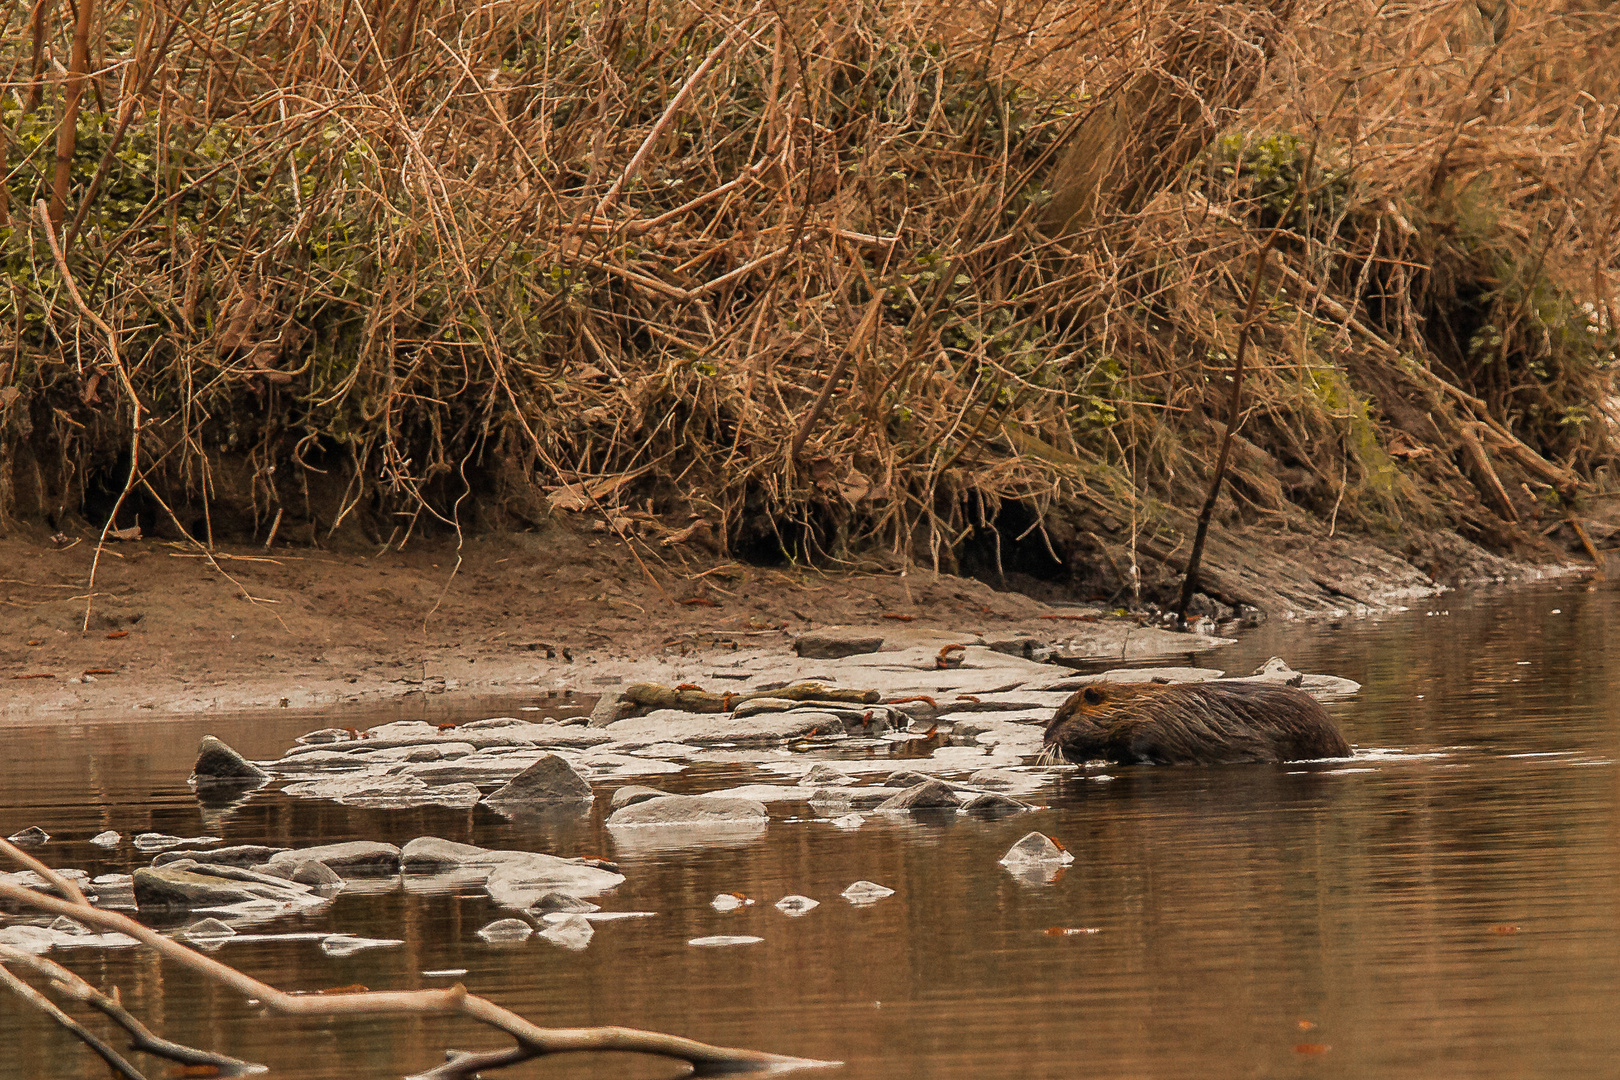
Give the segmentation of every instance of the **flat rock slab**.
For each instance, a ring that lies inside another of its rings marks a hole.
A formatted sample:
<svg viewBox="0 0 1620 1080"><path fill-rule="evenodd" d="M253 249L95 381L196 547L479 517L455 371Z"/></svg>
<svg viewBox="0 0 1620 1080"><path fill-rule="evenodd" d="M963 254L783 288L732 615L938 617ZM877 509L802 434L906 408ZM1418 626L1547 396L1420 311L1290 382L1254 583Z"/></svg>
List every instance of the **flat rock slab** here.
<svg viewBox="0 0 1620 1080"><path fill-rule="evenodd" d="M609 829L675 826L698 826L760 822L768 819L768 811L762 803L751 799L696 795L667 795L626 806L614 812L605 823Z"/></svg>
<svg viewBox="0 0 1620 1080"><path fill-rule="evenodd" d="M741 718L724 714L687 714L666 710L643 717L618 721L601 729L621 748L634 748L660 743L683 743L691 745L706 745L722 743L769 745L806 737L813 732L842 731L843 723L832 715L813 711L765 714Z"/></svg>
<svg viewBox="0 0 1620 1080"><path fill-rule="evenodd" d="M388 876L399 874L401 864L401 850L394 845L371 841L355 841L280 852L267 861L266 866L273 872L285 872L289 874L300 864L307 861L324 863L343 877Z"/></svg>
<svg viewBox="0 0 1620 1080"><path fill-rule="evenodd" d="M269 901L282 904L305 906L320 902L309 886L234 867L206 866L186 860L156 868L139 868L132 875L135 901L140 910L220 907L255 901Z"/></svg>
<svg viewBox="0 0 1620 1080"><path fill-rule="evenodd" d="M235 845L208 850L170 850L155 855L151 863L154 868L187 859L202 864L237 866L246 869L265 863L278 854L292 849L259 845Z"/></svg>
<svg viewBox="0 0 1620 1080"><path fill-rule="evenodd" d="M807 659L835 659L861 654L877 652L884 645L884 637L865 631L827 628L802 633L795 639L794 650L799 657Z"/></svg>
<svg viewBox="0 0 1620 1080"><path fill-rule="evenodd" d="M485 889L496 902L504 906L521 909L529 908L550 893L561 892L576 897L599 895L624 882L623 875L594 866L540 853L523 853L523 857L508 860L496 866L485 883Z"/></svg>

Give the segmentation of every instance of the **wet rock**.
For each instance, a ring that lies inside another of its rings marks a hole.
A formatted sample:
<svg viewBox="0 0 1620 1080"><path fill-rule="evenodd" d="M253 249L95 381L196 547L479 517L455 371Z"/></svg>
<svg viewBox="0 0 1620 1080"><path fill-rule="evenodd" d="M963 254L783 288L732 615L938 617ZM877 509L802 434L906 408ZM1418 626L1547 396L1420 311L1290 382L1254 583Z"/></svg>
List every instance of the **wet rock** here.
<svg viewBox="0 0 1620 1080"><path fill-rule="evenodd" d="M109 910L135 911L136 906L133 894L133 880L130 874L106 874L95 877L91 882L97 906Z"/></svg>
<svg viewBox="0 0 1620 1080"><path fill-rule="evenodd" d="M108 848L117 846L122 838L120 832L108 830L97 834L89 840L90 844Z"/></svg>
<svg viewBox="0 0 1620 1080"><path fill-rule="evenodd" d="M599 895L625 881L621 874L581 862L538 853L521 853L521 857L515 857L496 866L485 883L485 889L498 904L515 909L528 909L548 893L561 892L578 897Z"/></svg>
<svg viewBox="0 0 1620 1080"><path fill-rule="evenodd" d="M615 811L624 807L652 799L667 796L667 792L648 787L635 785L626 785L615 790L612 795L610 803L610 809Z"/></svg>
<svg viewBox="0 0 1620 1080"><path fill-rule="evenodd" d="M410 874L433 874L470 867L491 868L525 853L493 850L433 837L417 837L400 848L401 871Z"/></svg>
<svg viewBox="0 0 1620 1080"><path fill-rule="evenodd" d="M711 906L717 911L724 912L736 910L745 907L754 905L756 901L739 893L720 893L711 902Z"/></svg>
<svg viewBox="0 0 1620 1080"><path fill-rule="evenodd" d="M622 691L607 691L599 697L590 714L588 724L589 728L602 728L631 715L635 709L634 703L628 701Z"/></svg>
<svg viewBox="0 0 1620 1080"><path fill-rule="evenodd" d="M205 851L197 850L169 850L156 855L150 864L155 867L187 859L206 864L238 866L245 869L261 865L281 853L292 849L259 845L234 845Z"/></svg>
<svg viewBox="0 0 1620 1080"><path fill-rule="evenodd" d="M297 738L295 742L301 745L324 745L334 743L350 741L355 738L355 733L349 729L339 728L326 728L309 732Z"/></svg>
<svg viewBox="0 0 1620 1080"><path fill-rule="evenodd" d="M476 932L477 936L492 944L507 944L521 942L527 940L533 932L531 925L524 920L517 918L504 918L487 924Z"/></svg>
<svg viewBox="0 0 1620 1080"><path fill-rule="evenodd" d="M236 936L239 932L233 927L218 918L208 917L191 923L175 932L174 936L180 939L196 943L220 943Z"/></svg>
<svg viewBox="0 0 1620 1080"><path fill-rule="evenodd" d="M855 631L826 629L803 633L796 638L794 646L796 654L803 659L835 659L880 651L884 638Z"/></svg>
<svg viewBox="0 0 1620 1080"><path fill-rule="evenodd" d="M1110 669L1097 674L1070 677L1039 687L1044 692L1072 693L1096 682L1128 683L1157 682L1172 684L1204 682L1220 678L1225 674L1221 669L1179 666L1181 667L1122 668Z"/></svg>
<svg viewBox="0 0 1620 1080"><path fill-rule="evenodd" d="M400 872L401 850L394 845L371 841L355 841L279 852L266 862L270 868L282 868L289 874L300 864L306 861L322 862L344 878L394 875Z"/></svg>
<svg viewBox="0 0 1620 1080"><path fill-rule="evenodd" d="M818 788L809 799L810 807L823 815L834 816L853 810L874 810L895 796L894 789L879 787Z"/></svg>
<svg viewBox="0 0 1620 1080"><path fill-rule="evenodd" d="M847 814L830 819L830 824L841 829L848 830L859 829L864 823L865 818L858 814Z"/></svg>
<svg viewBox="0 0 1620 1080"><path fill-rule="evenodd" d="M737 704L732 711L735 717L744 718L761 714L786 712L791 710L800 703L792 699L784 698L760 697L743 701Z"/></svg>
<svg viewBox="0 0 1620 1080"><path fill-rule="evenodd" d="M8 837L9 841L18 846L24 847L41 845L47 842L50 838L48 833L37 825L22 830Z"/></svg>
<svg viewBox="0 0 1620 1080"><path fill-rule="evenodd" d="M334 934L321 939L320 948L325 955L339 958L353 955L359 952L372 949L396 946L404 944L403 939L375 939L343 934Z"/></svg>
<svg viewBox="0 0 1620 1080"><path fill-rule="evenodd" d="M582 914L599 911L599 906L575 896L560 892L553 891L540 896L529 909L541 917L557 913L566 914Z"/></svg>
<svg viewBox="0 0 1620 1080"><path fill-rule="evenodd" d="M211 866L183 860L160 867L137 869L132 876L135 901L140 910L206 907L222 907L256 901L270 901L291 906L306 906L314 902L309 887L235 867Z"/></svg>
<svg viewBox="0 0 1620 1080"><path fill-rule="evenodd" d="M793 712L764 714L748 717L708 714L686 714L665 710L643 717L619 721L603 729L622 748L631 748L666 742L700 745L731 743L746 745L772 745L805 737L813 732L825 732L835 723L842 730L841 722L826 714Z"/></svg>
<svg viewBox="0 0 1620 1080"><path fill-rule="evenodd" d="M237 783L268 780L269 773L250 762L224 742L211 735L206 735L202 738L190 782L199 786L216 783Z"/></svg>
<svg viewBox="0 0 1620 1080"><path fill-rule="evenodd" d="M820 905L818 901L806 896L794 894L782 898L774 906L785 914L795 918L806 914Z"/></svg>
<svg viewBox="0 0 1620 1080"><path fill-rule="evenodd" d="M879 804L875 809L880 812L890 812L932 809L958 808L961 802L949 785L939 780L928 780L910 787Z"/></svg>
<svg viewBox="0 0 1620 1080"><path fill-rule="evenodd" d="M961 805L962 811L991 815L1010 814L1038 809L1033 805L1000 792L982 792L967 798Z"/></svg>
<svg viewBox="0 0 1620 1080"><path fill-rule="evenodd" d="M310 886L318 890L324 889L341 888L343 884L343 878L326 863L312 860L306 860L297 864L292 870L290 880L296 883Z"/></svg>
<svg viewBox="0 0 1620 1080"><path fill-rule="evenodd" d="M1030 832L1012 846L999 862L1003 867L1018 868L1043 865L1069 865L1075 857L1041 832Z"/></svg>
<svg viewBox="0 0 1620 1080"><path fill-rule="evenodd" d="M827 763L822 762L816 764L802 777L797 782L799 786L812 786L816 787L831 786L849 786L853 781L849 776L834 766Z"/></svg>
<svg viewBox="0 0 1620 1080"><path fill-rule="evenodd" d="M10 873L0 873L0 882L34 890L49 895L65 899L60 889L33 871L21 871ZM95 904L100 899L87 874L81 870L73 869L60 869L56 873L76 886ZM18 911L17 902L0 897L0 911Z"/></svg>
<svg viewBox="0 0 1620 1080"><path fill-rule="evenodd" d="M561 919L551 923L537 935L553 944L575 951L583 950L588 946L595 932L591 923L580 915L568 915Z"/></svg>
<svg viewBox="0 0 1620 1080"><path fill-rule="evenodd" d="M748 935L716 935L689 939L688 945L703 948L710 948L736 946L760 943L765 939L761 937Z"/></svg>
<svg viewBox="0 0 1620 1080"><path fill-rule="evenodd" d="M131 844L142 853L159 852L185 845L209 845L221 843L222 837L203 836L183 838L166 834L152 833L137 834Z"/></svg>
<svg viewBox="0 0 1620 1080"><path fill-rule="evenodd" d="M861 880L853 883L843 891L840 895L853 904L861 905L872 903L890 896L894 895L894 890L888 888L867 880Z"/></svg>
<svg viewBox="0 0 1620 1080"><path fill-rule="evenodd" d="M589 782L567 761L558 755L548 753L521 772L506 784L482 800L493 807L518 804L573 802L590 802L593 798Z"/></svg>
<svg viewBox="0 0 1620 1080"><path fill-rule="evenodd" d="M910 770L902 770L894 773L884 780L883 787L890 788L908 788L928 782L935 778Z"/></svg>
<svg viewBox="0 0 1620 1080"><path fill-rule="evenodd" d="M769 817L765 804L752 800L696 795L664 795L656 798L626 806L614 812L606 822L608 829L763 822Z"/></svg>
<svg viewBox="0 0 1620 1080"><path fill-rule="evenodd" d="M388 747L366 755L366 761L432 762L462 758L475 753L477 748L467 742L453 742L441 745L413 744L395 747Z"/></svg>
<svg viewBox="0 0 1620 1080"><path fill-rule="evenodd" d="M0 928L0 945L5 945L31 955L44 955L55 945L56 935L44 927L28 925L13 925Z"/></svg>
<svg viewBox="0 0 1620 1080"><path fill-rule="evenodd" d="M1346 696L1359 692L1361 685L1355 681L1328 675L1306 674L1295 671L1282 658L1272 657L1249 678L1235 681L1251 681L1280 684L1299 688L1318 697L1329 697Z"/></svg>

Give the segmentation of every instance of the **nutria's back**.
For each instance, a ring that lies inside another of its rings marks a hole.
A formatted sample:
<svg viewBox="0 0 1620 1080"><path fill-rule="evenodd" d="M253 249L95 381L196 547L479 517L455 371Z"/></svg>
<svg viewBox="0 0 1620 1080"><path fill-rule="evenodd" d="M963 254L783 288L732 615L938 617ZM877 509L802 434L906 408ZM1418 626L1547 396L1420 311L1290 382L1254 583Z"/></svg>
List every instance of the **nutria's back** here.
<svg viewBox="0 0 1620 1080"><path fill-rule="evenodd" d="M1244 762L1275 762L1351 756L1351 746L1316 699L1293 687L1271 683L1224 681L1192 684L1095 683L1075 693L1060 708L1046 729L1044 757L1049 760L1059 756L1074 763L1100 759L1118 763L1201 764Z"/></svg>

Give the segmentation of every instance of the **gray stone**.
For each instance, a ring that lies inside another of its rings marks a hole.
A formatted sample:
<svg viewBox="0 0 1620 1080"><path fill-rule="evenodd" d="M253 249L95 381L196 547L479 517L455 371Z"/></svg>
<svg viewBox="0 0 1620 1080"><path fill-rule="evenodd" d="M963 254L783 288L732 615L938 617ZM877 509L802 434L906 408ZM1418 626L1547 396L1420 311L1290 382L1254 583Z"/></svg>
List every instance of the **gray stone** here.
<svg viewBox="0 0 1620 1080"><path fill-rule="evenodd" d="M280 852L266 862L268 867L282 867L290 874L301 862L312 861L324 863L343 877L394 875L400 872L400 849L394 845L371 841L355 841Z"/></svg>
<svg viewBox="0 0 1620 1080"><path fill-rule="evenodd" d="M851 778L836 767L826 762L818 762L797 783L802 786L843 786L852 783Z"/></svg>
<svg viewBox="0 0 1620 1080"><path fill-rule="evenodd" d="M269 773L250 762L224 742L211 735L205 735L200 742L199 753L190 779L192 783L200 785L215 783L236 783L268 780Z"/></svg>
<svg viewBox="0 0 1620 1080"><path fill-rule="evenodd" d="M1050 838L1039 832L1030 832L1013 845L1000 861L1001 865L1011 868L1045 865L1068 865L1074 861L1073 855L1060 847Z"/></svg>
<svg viewBox="0 0 1620 1080"><path fill-rule="evenodd" d="M493 850L433 837L419 837L408 842L401 850L401 868L407 874L433 874L470 867L491 868L523 853Z"/></svg>
<svg viewBox="0 0 1620 1080"><path fill-rule="evenodd" d="M878 805L876 809L881 812L909 811L931 809L958 808L961 802L949 785L939 780L929 780L911 787Z"/></svg>
<svg viewBox="0 0 1620 1080"><path fill-rule="evenodd" d="M548 753L525 769L482 801L492 806L519 804L561 802L589 802L593 797L589 782L575 770L570 763L558 755Z"/></svg>
<svg viewBox="0 0 1620 1080"><path fill-rule="evenodd" d="M749 745L772 745L805 737L811 733L842 729L842 723L829 714L814 712L773 713L747 717L723 714L691 714L661 709L644 717L619 721L602 729L625 749L667 742L694 745L725 743Z"/></svg>
<svg viewBox="0 0 1620 1080"><path fill-rule="evenodd" d="M583 914L600 910L599 906L577 897L561 892L553 891L540 896L529 909L538 915L543 916L555 913L572 914Z"/></svg>
<svg viewBox="0 0 1620 1080"><path fill-rule="evenodd" d="M982 792L968 798L960 808L965 811L990 814L1022 812L1037 809L1033 805L1000 792Z"/></svg>
<svg viewBox="0 0 1620 1080"><path fill-rule="evenodd" d="M735 717L744 718L761 714L786 712L791 710L800 704L797 700L781 698L761 697L748 699L737 704L733 711Z"/></svg>
<svg viewBox="0 0 1620 1080"><path fill-rule="evenodd" d="M321 951L327 955L341 958L369 949L395 946L404 944L403 939L373 939L344 934L333 934L322 939L320 945Z"/></svg>
<svg viewBox="0 0 1620 1080"><path fill-rule="evenodd" d="M522 858L514 858L500 864L493 870L485 884L485 889L496 902L508 907L523 909L531 907L547 894L561 892L577 897L597 895L613 888L625 880L621 874L580 862L537 853L522 853Z"/></svg>
<svg viewBox="0 0 1620 1080"><path fill-rule="evenodd" d="M627 717L634 711L635 706L626 699L622 691L604 691L592 708L587 727L594 728L602 728Z"/></svg>
<svg viewBox="0 0 1620 1080"><path fill-rule="evenodd" d="M794 894L783 897L774 906L785 914L794 917L805 915L815 908L820 906L818 901L806 896Z"/></svg>
<svg viewBox="0 0 1620 1080"><path fill-rule="evenodd" d="M354 737L348 729L338 728L326 728L309 732L297 738L295 742L301 745L320 745L353 740Z"/></svg>
<svg viewBox="0 0 1620 1080"><path fill-rule="evenodd" d="M291 874L291 880L296 883L310 886L317 889L324 889L343 886L343 878L325 863L311 860L305 860L294 867Z"/></svg>
<svg viewBox="0 0 1620 1080"><path fill-rule="evenodd" d="M37 846L46 843L49 839L49 834L37 825L22 830L8 837L11 842L19 846Z"/></svg>
<svg viewBox="0 0 1620 1080"><path fill-rule="evenodd" d="M215 917L206 917L191 923L175 932L175 936L188 941L219 942L237 936L238 931L227 923Z"/></svg>
<svg viewBox="0 0 1620 1080"><path fill-rule="evenodd" d="M156 852L171 849L185 845L209 845L222 842L222 838L210 836L180 837L164 834L147 832L138 834L132 839L132 846L142 853Z"/></svg>
<svg viewBox="0 0 1620 1080"><path fill-rule="evenodd" d="M894 890L864 879L853 883L843 891L840 895L853 904L859 905L872 903L890 896L894 895Z"/></svg>
<svg viewBox="0 0 1620 1080"><path fill-rule="evenodd" d="M155 868L139 868L132 875L135 901L140 910L230 906L236 904L264 901L293 905L309 905L312 901L309 887L234 867L203 866L187 860Z"/></svg>
<svg viewBox="0 0 1620 1080"><path fill-rule="evenodd" d="M291 849L258 845L236 845L204 851L198 850L171 850L155 855L150 865L157 867L187 859L206 864L237 866L246 869L265 863L278 854Z"/></svg>
<svg viewBox="0 0 1620 1080"><path fill-rule="evenodd" d="M889 788L909 788L928 782L934 778L917 772L908 770L903 770L895 773L886 778L882 786Z"/></svg>
<svg viewBox="0 0 1620 1080"><path fill-rule="evenodd" d="M690 939L687 945L698 947L723 947L754 944L762 942L764 938L751 935L715 935Z"/></svg>
<svg viewBox="0 0 1620 1080"><path fill-rule="evenodd" d="M795 651L801 659L837 659L850 656L878 652L882 647L884 638L860 632L828 629L805 632L795 639Z"/></svg>
<svg viewBox="0 0 1620 1080"><path fill-rule="evenodd" d="M665 795L660 797L626 806L614 812L606 822L608 828L628 828L722 824L762 821L769 817L765 804L752 800L695 795Z"/></svg>
<svg viewBox="0 0 1620 1080"><path fill-rule="evenodd" d="M617 810L623 807L665 796L667 792L648 787L635 785L627 785L614 790L610 802L610 810Z"/></svg>
<svg viewBox="0 0 1620 1080"><path fill-rule="evenodd" d="M560 919L549 923L537 936L559 946L575 951L585 949L594 935L594 928L589 921L579 915L568 915Z"/></svg>
<svg viewBox="0 0 1620 1080"><path fill-rule="evenodd" d="M103 847L115 847L122 839L121 834L113 830L107 830L93 836L89 842L92 844Z"/></svg>
<svg viewBox="0 0 1620 1080"><path fill-rule="evenodd" d="M504 918L487 924L475 933L486 942L504 944L525 941L533 932L531 925L522 919L514 918Z"/></svg>
<svg viewBox="0 0 1620 1080"><path fill-rule="evenodd" d="M829 816L838 815L853 810L872 810L894 797L894 790L881 787L830 787L818 789L810 796L809 805L818 812Z"/></svg>

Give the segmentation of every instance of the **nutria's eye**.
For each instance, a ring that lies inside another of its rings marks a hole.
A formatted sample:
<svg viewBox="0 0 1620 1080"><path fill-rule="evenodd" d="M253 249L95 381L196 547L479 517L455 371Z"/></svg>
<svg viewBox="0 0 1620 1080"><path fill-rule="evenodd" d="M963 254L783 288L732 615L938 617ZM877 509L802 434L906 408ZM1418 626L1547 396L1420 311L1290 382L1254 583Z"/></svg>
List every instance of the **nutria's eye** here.
<svg viewBox="0 0 1620 1080"><path fill-rule="evenodd" d="M1087 704L1094 705L1101 704L1104 700L1104 694L1102 690L1093 686L1088 686L1083 691L1082 697Z"/></svg>

